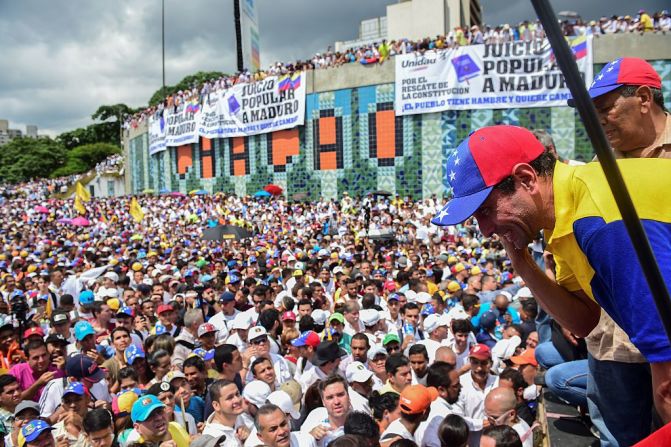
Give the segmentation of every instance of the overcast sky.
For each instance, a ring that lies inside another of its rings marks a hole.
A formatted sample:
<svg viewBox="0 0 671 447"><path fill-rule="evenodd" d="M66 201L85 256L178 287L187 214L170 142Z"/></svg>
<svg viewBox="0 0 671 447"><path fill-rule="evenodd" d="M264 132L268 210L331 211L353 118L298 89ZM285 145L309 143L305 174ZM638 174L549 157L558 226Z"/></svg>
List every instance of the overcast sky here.
<svg viewBox="0 0 671 447"><path fill-rule="evenodd" d="M0 0L0 41L3 47L0 62L0 119L10 119L10 127L25 130L25 124L38 124L41 133L55 134L91 123L90 116L99 105L121 103L135 107L146 104L151 94L161 86L161 2L157 0ZM338 40L348 40L356 37L360 20L385 15L386 5L396 2L392 0L258 0L261 56L263 66L275 60L288 61L307 57ZM235 50L231 0L166 0L166 82L173 85L186 75L202 70L235 71ZM635 14L640 6L654 12L668 6L668 0L638 0L634 2L622 0L552 0L555 11L572 10L587 18L616 14ZM535 17L529 0L482 0L485 21L492 24L513 23Z"/></svg>

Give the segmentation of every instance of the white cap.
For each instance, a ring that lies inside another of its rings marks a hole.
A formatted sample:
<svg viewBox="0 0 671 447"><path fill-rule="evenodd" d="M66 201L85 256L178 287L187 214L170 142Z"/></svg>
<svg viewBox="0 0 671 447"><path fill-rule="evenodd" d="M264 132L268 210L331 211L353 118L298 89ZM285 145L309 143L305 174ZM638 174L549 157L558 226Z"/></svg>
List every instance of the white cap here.
<svg viewBox="0 0 671 447"><path fill-rule="evenodd" d="M242 393L242 397L255 406L259 407L265 404L268 397L271 393L271 390L268 384L259 380L253 380L247 384L244 388Z"/></svg>
<svg viewBox="0 0 671 447"><path fill-rule="evenodd" d="M284 391L279 390L271 393L267 398L268 402L277 406L286 414L288 414L294 419L300 419L300 412L295 409L293 402L289 394Z"/></svg>
<svg viewBox="0 0 671 447"><path fill-rule="evenodd" d="M412 290L408 289L404 294L407 300L407 302L411 302L413 303L417 302L417 293Z"/></svg>
<svg viewBox="0 0 671 447"><path fill-rule="evenodd" d="M389 355L385 348L381 346L377 345L373 345L368 351L367 353L367 357L369 361L371 361L378 355L382 354L386 356L388 356Z"/></svg>
<svg viewBox="0 0 671 447"><path fill-rule="evenodd" d="M349 383L356 382L363 383L369 380L373 376L373 372L366 368L363 363L356 361L349 363L346 369L346 378Z"/></svg>
<svg viewBox="0 0 671 447"><path fill-rule="evenodd" d="M335 275L339 273L343 273L343 270L341 266L337 266L333 269L332 273Z"/></svg>
<svg viewBox="0 0 671 447"><path fill-rule="evenodd" d="M502 295L506 297L510 303L511 301L512 303L513 296L509 292L501 290L501 291L496 292L499 294L497 295Z"/></svg>
<svg viewBox="0 0 671 447"><path fill-rule="evenodd" d="M239 314L235 316L231 325L231 330L236 329L248 329L251 325L251 319L247 314L243 313L239 313Z"/></svg>
<svg viewBox="0 0 671 447"><path fill-rule="evenodd" d="M248 338L247 336L248 341L252 341L256 338L263 336L267 336L267 332L265 328L261 326L253 326L255 327L250 328L248 332Z"/></svg>
<svg viewBox="0 0 671 447"><path fill-rule="evenodd" d="M116 283L117 282L119 281L119 277L117 273L111 271L104 274L104 278L110 279L111 280Z"/></svg>
<svg viewBox="0 0 671 447"><path fill-rule="evenodd" d="M373 326L379 322L380 318L379 312L374 309L364 309L360 311L360 321L366 326Z"/></svg>
<svg viewBox="0 0 671 447"><path fill-rule="evenodd" d="M524 299L533 298L533 294L532 293L528 287L523 287L518 290L518 291L513 298L514 301L521 299Z"/></svg>
<svg viewBox="0 0 671 447"><path fill-rule="evenodd" d="M165 382L172 382L172 380L180 378L186 379L186 377L184 373L180 371L173 370L169 372L163 377L162 381Z"/></svg>
<svg viewBox="0 0 671 447"><path fill-rule="evenodd" d="M439 316L438 314L430 314L424 319L423 324L424 331L427 333L432 333L436 329L441 326L450 326L447 320L447 316L444 314Z"/></svg>
<svg viewBox="0 0 671 447"><path fill-rule="evenodd" d="M426 292L420 292L416 294L416 301L421 304L426 304L430 303L432 298L430 294Z"/></svg>
<svg viewBox="0 0 671 447"><path fill-rule="evenodd" d="M315 324L320 325L325 325L327 320L330 315L331 314L327 311L320 309L316 309L312 311L311 316L313 319Z"/></svg>

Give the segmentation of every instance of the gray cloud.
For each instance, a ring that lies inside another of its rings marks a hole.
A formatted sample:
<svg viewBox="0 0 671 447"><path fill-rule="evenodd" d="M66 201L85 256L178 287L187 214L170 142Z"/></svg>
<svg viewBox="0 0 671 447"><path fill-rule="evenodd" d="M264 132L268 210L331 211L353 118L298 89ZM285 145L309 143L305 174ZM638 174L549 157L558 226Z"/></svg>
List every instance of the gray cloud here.
<svg viewBox="0 0 671 447"><path fill-rule="evenodd" d="M13 127L24 128L26 123L37 124L42 131L53 134L89 124L91 114L102 104L126 103L131 106L144 105L161 83L161 37L160 2L156 0L93 2L89 0L0 0L0 42L4 42L0 72L0 118L9 119ZM384 15L386 6L395 0L280 0L258 0L262 63L305 59L339 40L348 40L356 37L360 20ZM235 52L232 1L200 0L189 2L166 0L166 81L172 85L185 76L200 70L235 71ZM663 0L638 0L634 6L623 0L586 2L582 0L557 0L552 2L556 10L576 10L586 18L615 14L635 14L639 6L654 11L665 7ZM485 22L490 23L515 23L535 16L528 0L482 0Z"/></svg>

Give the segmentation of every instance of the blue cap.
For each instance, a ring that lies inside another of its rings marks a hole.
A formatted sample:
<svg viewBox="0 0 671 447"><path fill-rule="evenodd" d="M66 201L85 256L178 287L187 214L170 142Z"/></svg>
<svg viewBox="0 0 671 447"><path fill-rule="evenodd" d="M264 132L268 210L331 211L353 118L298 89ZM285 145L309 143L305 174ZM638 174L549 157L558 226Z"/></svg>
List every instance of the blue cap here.
<svg viewBox="0 0 671 447"><path fill-rule="evenodd" d="M206 283L212 280L214 278L210 275L206 275L208 274L201 276L201 281L202 283Z"/></svg>
<svg viewBox="0 0 671 447"><path fill-rule="evenodd" d="M50 431L53 429L50 425L45 422L41 420L31 420L29 423L22 427L21 434L24 438L26 442L32 442L38 438L42 433L46 431Z"/></svg>
<svg viewBox="0 0 671 447"><path fill-rule="evenodd" d="M232 284L237 283L241 281L241 279L239 275L235 273L229 273L229 283Z"/></svg>
<svg viewBox="0 0 671 447"><path fill-rule="evenodd" d="M81 396L85 395L85 390L84 385L80 382L72 382L64 389L63 396L64 396L68 394L75 394Z"/></svg>
<svg viewBox="0 0 671 447"><path fill-rule="evenodd" d="M132 317L134 316L134 312L132 308L128 306L123 306L117 311L116 315L126 315Z"/></svg>
<svg viewBox="0 0 671 447"><path fill-rule="evenodd" d="M74 327L74 334L77 341L81 341L87 336L92 334L95 335L95 330L89 322L85 321L78 321Z"/></svg>
<svg viewBox="0 0 671 447"><path fill-rule="evenodd" d="M295 347L311 346L316 349L319 344L320 340L319 336L316 332L312 331L305 331L297 338L291 341L291 344Z"/></svg>
<svg viewBox="0 0 671 447"><path fill-rule="evenodd" d="M214 349L206 350L202 348L197 348L192 352L201 358L205 361L213 360L214 356Z"/></svg>
<svg viewBox="0 0 671 447"><path fill-rule="evenodd" d="M152 331L154 335L159 335L167 332L167 328L163 325L161 323L157 323L155 326L153 331Z"/></svg>
<svg viewBox="0 0 671 447"><path fill-rule="evenodd" d="M92 304L94 301L94 295L92 291L88 290L85 290L81 292L79 296L79 300L80 304L85 305Z"/></svg>
<svg viewBox="0 0 671 447"><path fill-rule="evenodd" d="M388 295L387 301L392 300L399 301L399 295L396 293L392 293Z"/></svg>
<svg viewBox="0 0 671 447"><path fill-rule="evenodd" d="M146 420L154 410L165 407L165 405L159 400L157 396L151 395L145 395L136 401L133 405L131 411L131 418L133 423L142 422Z"/></svg>
<svg viewBox="0 0 671 447"><path fill-rule="evenodd" d="M235 268L237 265L237 261L233 260L231 260L227 262L227 267L230 269Z"/></svg>
<svg viewBox="0 0 671 447"><path fill-rule="evenodd" d="M220 302L228 302L235 301L235 295L232 293L227 291L223 293L222 293L220 297Z"/></svg>
<svg viewBox="0 0 671 447"><path fill-rule="evenodd" d="M435 309L433 305L429 303L428 303L424 305L421 312L421 315L426 316L433 314L435 314Z"/></svg>
<svg viewBox="0 0 671 447"><path fill-rule="evenodd" d="M145 352L137 346L132 344L125 349L124 354L126 361L131 366L137 358L145 358Z"/></svg>

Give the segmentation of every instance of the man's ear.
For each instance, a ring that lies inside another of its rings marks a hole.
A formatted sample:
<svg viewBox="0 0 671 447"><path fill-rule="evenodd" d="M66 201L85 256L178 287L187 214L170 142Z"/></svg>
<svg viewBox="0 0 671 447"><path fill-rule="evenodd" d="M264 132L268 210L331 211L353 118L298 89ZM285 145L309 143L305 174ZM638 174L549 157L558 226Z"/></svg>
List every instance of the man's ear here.
<svg viewBox="0 0 671 447"><path fill-rule="evenodd" d="M639 86L636 91L636 96L640 102L640 113L649 113L651 109L654 102L653 94L651 89L647 86Z"/></svg>
<svg viewBox="0 0 671 447"><path fill-rule="evenodd" d="M512 176L514 180L516 186L520 186L530 191L536 188L537 180L537 174L532 166L528 164L524 163L518 163L513 167L512 172Z"/></svg>

